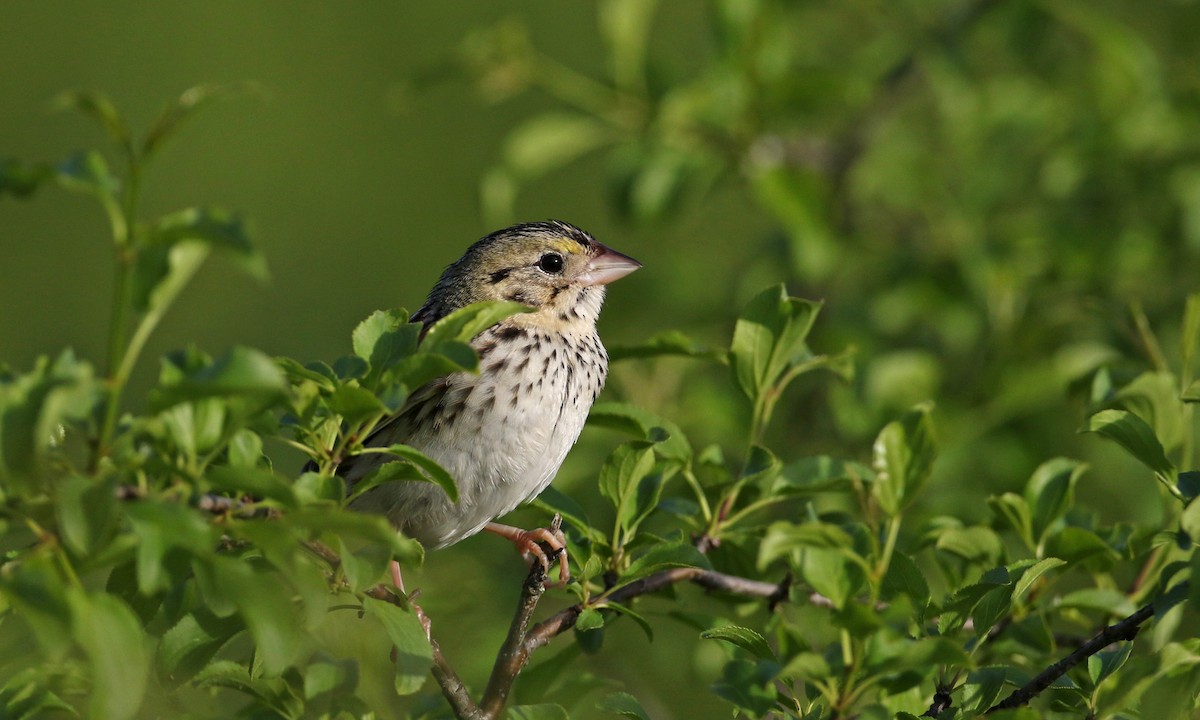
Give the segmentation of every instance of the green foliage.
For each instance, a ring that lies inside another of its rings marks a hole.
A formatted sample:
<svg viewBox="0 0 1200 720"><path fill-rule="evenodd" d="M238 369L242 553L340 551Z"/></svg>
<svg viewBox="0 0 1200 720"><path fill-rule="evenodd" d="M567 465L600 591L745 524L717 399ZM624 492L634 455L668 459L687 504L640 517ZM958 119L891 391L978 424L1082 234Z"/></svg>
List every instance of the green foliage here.
<svg viewBox="0 0 1200 720"><path fill-rule="evenodd" d="M628 435L595 470L597 503L548 491L537 504L563 515L575 566L568 590L579 604L573 646L527 672L516 687L509 717L566 718L598 687L606 714L648 718L641 701L579 668L619 624L637 625L650 641L664 624L660 606L625 600L622 591L661 573L684 569L753 581L760 603L719 588L703 603L682 586L672 618L695 630L696 646L721 654L709 689L740 718L920 717L938 691L952 699L942 717L978 717L1103 627L1150 605L1148 631L1098 650L1022 708L993 716L1182 717L1195 711L1200 679L1190 572L1200 567L1200 483L1195 466L1195 348L1200 339L1200 294L1188 298L1171 363L1139 306L1133 312L1138 348L1063 340L1085 306L1074 285L1099 293L1149 292L1189 267L1177 242L1158 255L1140 250L1151 231L1179 218L1159 198L1195 198L1195 170L1167 167L1162 159L1184 145L1171 84L1141 36L1092 7L968 7L939 18L937 8L904 7L872 43L853 42L877 10L771 2L713 2L708 22L715 45L686 79L666 85L650 71L653 3L613 0L600 4L611 75L598 83L540 55L511 23L464 43L463 61L494 96L535 86L573 107L529 119L512 133L482 192L489 212L507 215L519 187L589 151L609 150L620 210L637 219L665 218L688 197L736 177L780 228L784 251L771 270L831 298L827 306L770 286L741 307L729 341L710 347L674 330L613 352L614 361L691 363L726 378L715 394L733 419L685 416L615 401L596 405L591 424ZM0 159L0 195L27 196L52 183L96 199L111 229L117 262L109 352L96 366L67 352L0 379L0 640L13 651L0 664L0 715L131 718L143 711L210 716L367 717L377 712L360 693L368 677L383 670L412 716L439 717L441 699L425 685L433 651L406 599L379 591L390 561L419 564L424 550L378 519L346 510L352 498L383 482L432 482L456 498L453 477L411 447L365 447L370 431L439 375L478 370L469 342L478 331L523 308L506 303L468 307L427 329L400 310L375 312L351 332L351 354L330 364L272 357L242 346L214 358L195 347L168 354L145 401L124 402L125 386L148 338L209 256L219 252L256 278L266 274L247 223L221 208L190 208L147 220L138 214L143 171L192 110L226 93L206 86L181 95L140 140L106 97L72 92L62 101L94 118L115 144L117 163L92 150L52 165ZM1145 470L1078 461L1072 447L1041 444L1080 426L1073 411L1051 399L1069 379L1086 399L1085 443L1111 442ZM1158 522L1113 522L1090 506L1095 484L1129 484L1162 502ZM369 451L395 458L348 492L334 471L348 458ZM791 402L799 379L832 407L837 442L801 419L814 403ZM837 55L828 98L800 82L814 51ZM1004 475L1014 423L1035 422L1022 475ZM839 334L866 343L867 378L854 375L850 350L814 353ZM312 461L302 474L276 467L268 453L284 444ZM955 488L977 511L947 516L939 496ZM1094 61L1093 81L1077 89L1063 78ZM1001 165L1033 180L993 189ZM891 263L887 243L912 245L906 263ZM1153 199L1130 221L1124 195ZM349 650L337 640L346 633L377 640ZM868 288L883 288L865 308L849 302ZM820 369L852 385L830 390ZM975 363L980 345L1002 348ZM1158 298L1177 315L1180 297ZM1038 318L1050 298L1058 314Z"/></svg>

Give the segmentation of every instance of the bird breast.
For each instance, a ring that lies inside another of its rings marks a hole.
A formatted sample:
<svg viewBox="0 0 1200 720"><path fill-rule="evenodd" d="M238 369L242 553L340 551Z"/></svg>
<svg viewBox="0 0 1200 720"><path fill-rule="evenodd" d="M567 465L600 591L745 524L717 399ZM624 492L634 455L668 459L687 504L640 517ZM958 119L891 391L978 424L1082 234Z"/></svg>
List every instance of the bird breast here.
<svg viewBox="0 0 1200 720"><path fill-rule="evenodd" d="M486 523L541 493L550 483L582 429L589 410L603 386L607 371L607 356L593 327L579 332L554 332L513 324L503 324L485 331L472 342L480 356L480 374L458 373L446 377L440 398L427 404L408 425L412 435L400 440L431 456L450 472L458 484L459 503L451 503L440 488L423 483L400 482L382 486L364 496L364 509L385 512L396 526L430 547L443 547L479 531Z"/></svg>

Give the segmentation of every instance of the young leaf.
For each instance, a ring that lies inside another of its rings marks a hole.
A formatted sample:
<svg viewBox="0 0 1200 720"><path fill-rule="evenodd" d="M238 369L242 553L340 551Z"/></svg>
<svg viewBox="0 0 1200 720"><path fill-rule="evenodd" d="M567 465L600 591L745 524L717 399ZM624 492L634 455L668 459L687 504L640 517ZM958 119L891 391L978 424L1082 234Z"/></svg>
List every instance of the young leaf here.
<svg viewBox="0 0 1200 720"><path fill-rule="evenodd" d="M1117 443L1138 460L1153 471L1160 481L1167 485L1172 492L1179 493L1170 481L1175 468L1167 458L1161 444L1155 436L1153 431L1140 417L1126 411L1109 409L1093 414L1083 431L1096 433Z"/></svg>
<svg viewBox="0 0 1200 720"><path fill-rule="evenodd" d="M148 132L142 146L142 156L151 157L175 131L181 122L192 115L196 110L217 100L257 90L257 84L247 82L233 85L204 84L190 88L166 105Z"/></svg>
<svg viewBox="0 0 1200 720"><path fill-rule="evenodd" d="M821 304L787 296L784 285L778 285L762 292L748 303L736 323L732 342L730 359L735 378L743 391L751 401L757 404L765 390L773 385L794 360L807 353L805 340L820 309Z"/></svg>
<svg viewBox="0 0 1200 720"><path fill-rule="evenodd" d="M598 629L605 625L604 617L600 611L594 608L584 608L580 613L575 624L575 629L580 632L586 632Z"/></svg>
<svg viewBox="0 0 1200 720"><path fill-rule="evenodd" d="M723 640L743 649L762 659L775 659L775 653L769 646L763 636L753 629L732 625L714 627L699 634L701 638Z"/></svg>
<svg viewBox="0 0 1200 720"><path fill-rule="evenodd" d="M429 327L421 344L421 350L430 352L439 350L445 345L452 342L468 343L480 333L512 315L530 312L533 309L520 303L505 301L490 301L473 303L448 314Z"/></svg>
<svg viewBox="0 0 1200 720"><path fill-rule="evenodd" d="M1012 597L1013 602L1021 600L1032 585L1043 575L1052 569L1066 565L1066 561L1053 557L1049 557L1039 561L1024 571L1015 586Z"/></svg>
<svg viewBox="0 0 1200 720"><path fill-rule="evenodd" d="M268 276L265 260L255 246L245 220L241 216L220 208L199 208L193 207L164 215L150 224L145 233L145 247L139 255L139 265L134 294L135 305L140 311L152 307L161 307L167 295L177 295L178 288L169 293L157 288L167 281L168 259L173 248L184 243L201 245L208 249L222 251L236 262L237 267L258 280L265 280Z"/></svg>
<svg viewBox="0 0 1200 720"><path fill-rule="evenodd" d="M926 404L912 409L899 419L888 424L878 435L873 448L873 467L876 473L876 481L872 486L873 493L883 510L890 515L896 515L915 498L929 477L936 452L936 444L930 406Z"/></svg>
<svg viewBox="0 0 1200 720"><path fill-rule="evenodd" d="M1063 517L1074 501L1073 489L1078 479L1087 468L1086 464L1064 458L1055 458L1044 463L1036 469L1027 484L1025 491L1025 501L1032 512L1030 522L1032 537L1037 543L1042 541L1051 525Z"/></svg>
<svg viewBox="0 0 1200 720"><path fill-rule="evenodd" d="M100 123L107 135L121 147L128 157L132 155L132 136L127 123L113 101L103 93L86 90L72 90L60 94L55 100L56 109L73 109L90 116Z"/></svg>
<svg viewBox="0 0 1200 720"><path fill-rule="evenodd" d="M599 478L599 488L601 493L613 503L619 517L631 517L635 510L636 492L639 483L650 473L654 466L654 449L648 442L634 441L619 445L605 462L600 471Z"/></svg>
<svg viewBox="0 0 1200 720"><path fill-rule="evenodd" d="M396 659L395 689L399 695L408 695L417 692L425 681L432 663L432 648L419 619L414 613L387 602L367 597L363 599L363 608L383 625L395 649Z"/></svg>
<svg viewBox="0 0 1200 720"><path fill-rule="evenodd" d="M385 311L376 311L356 327L352 334L353 349L356 355L369 363L372 372L375 376L394 365L401 359L409 356L416 351L422 325L409 323L407 313L404 309Z"/></svg>

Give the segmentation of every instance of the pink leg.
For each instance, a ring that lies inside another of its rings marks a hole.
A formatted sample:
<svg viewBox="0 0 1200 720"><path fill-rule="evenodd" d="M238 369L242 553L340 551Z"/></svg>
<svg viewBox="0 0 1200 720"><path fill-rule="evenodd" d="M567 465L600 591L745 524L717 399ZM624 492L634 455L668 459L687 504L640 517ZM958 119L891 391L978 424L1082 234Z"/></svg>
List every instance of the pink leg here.
<svg viewBox="0 0 1200 720"><path fill-rule="evenodd" d="M559 559L560 579L556 586L565 585L570 578L565 535L556 527L526 530L496 523L488 523L484 529L509 540L514 543L519 551L531 561L536 560L548 574L550 569L551 559L538 543L544 543L554 550Z"/></svg>

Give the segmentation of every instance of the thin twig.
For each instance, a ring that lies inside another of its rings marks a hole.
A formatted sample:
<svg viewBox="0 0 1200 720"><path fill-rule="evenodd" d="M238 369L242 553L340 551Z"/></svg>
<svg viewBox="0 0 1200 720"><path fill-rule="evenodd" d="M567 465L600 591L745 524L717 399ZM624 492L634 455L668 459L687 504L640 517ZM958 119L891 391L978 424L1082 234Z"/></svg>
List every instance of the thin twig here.
<svg viewBox="0 0 1200 720"><path fill-rule="evenodd" d="M1066 657L1040 673L1025 685L988 710L986 714L999 710L1015 708L1027 704L1031 699L1051 685L1056 680L1075 666L1115 642L1133 640L1139 632L1140 625L1154 615L1154 604L1148 604L1122 620L1107 627Z"/></svg>

